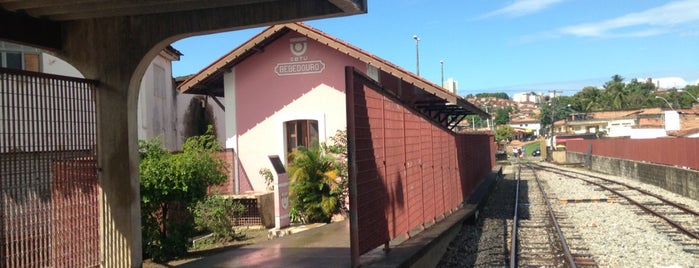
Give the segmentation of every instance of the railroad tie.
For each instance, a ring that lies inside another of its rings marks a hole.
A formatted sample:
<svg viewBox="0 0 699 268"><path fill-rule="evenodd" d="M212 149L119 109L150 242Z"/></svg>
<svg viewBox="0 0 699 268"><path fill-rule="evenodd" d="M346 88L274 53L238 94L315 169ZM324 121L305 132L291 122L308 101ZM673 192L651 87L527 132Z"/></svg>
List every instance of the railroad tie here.
<svg viewBox="0 0 699 268"><path fill-rule="evenodd" d="M584 198L580 199L559 199L560 203L564 204L571 203L596 203L601 202L612 203L616 202L616 198Z"/></svg>

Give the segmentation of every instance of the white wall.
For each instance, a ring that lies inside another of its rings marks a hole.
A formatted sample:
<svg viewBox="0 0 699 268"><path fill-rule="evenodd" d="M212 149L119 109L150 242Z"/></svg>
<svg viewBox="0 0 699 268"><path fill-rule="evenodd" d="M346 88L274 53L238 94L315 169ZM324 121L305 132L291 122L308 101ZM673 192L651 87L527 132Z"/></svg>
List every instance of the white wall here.
<svg viewBox="0 0 699 268"><path fill-rule="evenodd" d="M153 61L148 67L141 81L138 102L138 138L149 140L160 135L160 139L165 148L172 150L178 150L176 137L176 114L173 112L177 103L176 98L177 94L173 86L171 64L172 59L161 53Z"/></svg>
<svg viewBox="0 0 699 268"><path fill-rule="evenodd" d="M635 119L619 119L613 120L608 121L605 129L600 129L607 132L607 137L620 137L629 136L631 130L632 132L632 127L636 125Z"/></svg>
<svg viewBox="0 0 699 268"><path fill-rule="evenodd" d="M539 135L539 132L541 128L541 124L538 122L527 122L525 123L510 123L509 126L516 128L521 128L530 129L532 130L534 134Z"/></svg>
<svg viewBox="0 0 699 268"><path fill-rule="evenodd" d="M339 130L344 130L346 126L345 94L326 85L322 84L283 108L247 132L239 136L238 141L240 159L243 167L249 176L255 176L262 167L274 170L267 156L272 155L278 155L286 165L284 141L285 137L283 123L290 120L305 119L311 119L318 120L319 134L319 143L325 142ZM251 180L250 181L255 190L265 190L264 180ZM318 100L324 100L322 105L318 105Z"/></svg>
<svg viewBox="0 0 699 268"><path fill-rule="evenodd" d="M172 74L171 62L178 59L171 54L162 51L148 67L141 82L138 105L138 139L151 139L159 135L164 147L174 151L180 150L186 139L184 120L191 101L200 95L181 94L175 89ZM215 126L218 132L217 139L223 147L225 134L224 111L210 98L205 98L206 102L203 106L208 107L213 111ZM162 91L156 95L156 90L161 87ZM219 98L220 102L224 102L223 98ZM201 103L199 99L194 101ZM157 80L156 76L161 76Z"/></svg>
<svg viewBox="0 0 699 268"><path fill-rule="evenodd" d="M319 142L325 142L339 130L344 130L346 126L345 94L325 84L321 84L295 100L243 133L237 130L234 118L236 114L234 101L226 98L226 147L235 149L238 154L240 164L250 178L250 182L254 190L261 191L266 187L263 180L253 179L257 177L258 171L262 168L274 170L267 156L274 155L279 155L283 162L286 163L284 139L284 122L292 120L309 119L317 120L319 129ZM225 96L235 96L235 71L224 74ZM320 106L318 100L324 100Z"/></svg>
<svg viewBox="0 0 699 268"><path fill-rule="evenodd" d="M47 53L41 53L42 71L45 73L75 77L84 78L84 76L74 67L68 63L59 58Z"/></svg>
<svg viewBox="0 0 699 268"><path fill-rule="evenodd" d="M644 128L642 129L631 129L628 134L628 136L629 134L631 139L649 139L662 137L666 137L667 133L664 129L660 128L656 129L650 129Z"/></svg>

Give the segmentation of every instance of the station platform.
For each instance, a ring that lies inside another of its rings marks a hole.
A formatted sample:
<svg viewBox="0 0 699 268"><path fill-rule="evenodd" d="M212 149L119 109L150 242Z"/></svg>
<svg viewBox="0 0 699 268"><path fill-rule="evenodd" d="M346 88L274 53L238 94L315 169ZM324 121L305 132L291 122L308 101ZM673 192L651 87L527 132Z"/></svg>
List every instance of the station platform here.
<svg viewBox="0 0 699 268"><path fill-rule="evenodd" d="M176 267L190 268L202 267L351 267L350 233L349 220L343 220L282 237L234 249L181 265ZM390 243L390 250L386 251L381 247L362 255L359 263L361 267L432 267L438 263L446 248L458 233L464 221L474 216L496 180L502 175L502 169L498 167L488 175L461 208L435 223L424 231L416 234L409 239L396 239Z"/></svg>

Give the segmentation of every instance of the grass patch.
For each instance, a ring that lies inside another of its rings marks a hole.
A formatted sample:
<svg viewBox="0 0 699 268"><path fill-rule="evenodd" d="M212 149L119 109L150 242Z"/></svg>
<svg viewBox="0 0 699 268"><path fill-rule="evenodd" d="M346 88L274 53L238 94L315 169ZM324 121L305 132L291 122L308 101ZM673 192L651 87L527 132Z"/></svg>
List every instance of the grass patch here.
<svg viewBox="0 0 699 268"><path fill-rule="evenodd" d="M524 148L527 155L531 155L531 151L532 152L536 149L540 147L540 143L538 142L532 142L534 143L530 143L522 147Z"/></svg>

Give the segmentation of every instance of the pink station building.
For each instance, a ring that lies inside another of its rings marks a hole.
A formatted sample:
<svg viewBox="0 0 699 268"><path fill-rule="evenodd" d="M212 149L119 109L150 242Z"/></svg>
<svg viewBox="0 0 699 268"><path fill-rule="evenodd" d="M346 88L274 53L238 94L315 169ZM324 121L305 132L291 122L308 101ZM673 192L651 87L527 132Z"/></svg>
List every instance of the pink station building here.
<svg viewBox="0 0 699 268"><path fill-rule="evenodd" d="M264 191L266 187L263 177L257 172L264 167L274 171L268 156L277 154L286 165L286 155L299 146L309 146L312 141L327 142L337 131L347 129L347 116L345 94L345 66L353 66L375 80L379 81L379 69L402 79L413 81L435 95L457 100L455 104L482 116L488 116L471 104L450 92L378 57L302 23L271 26L181 83L178 88L181 93L200 94L223 99L220 104L225 111L225 130L218 129L219 138L222 134L226 149L237 154L232 176L232 192L241 193L248 191Z"/></svg>

